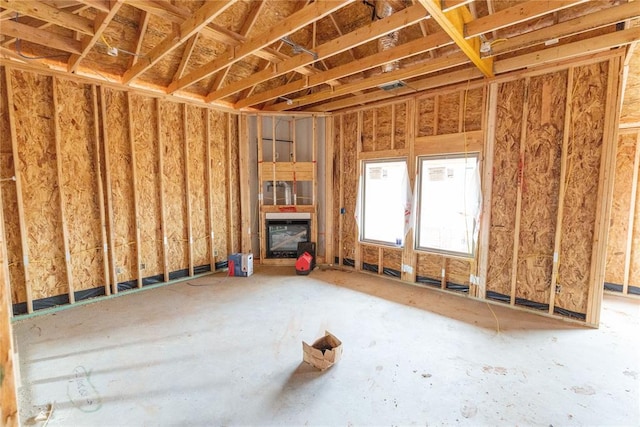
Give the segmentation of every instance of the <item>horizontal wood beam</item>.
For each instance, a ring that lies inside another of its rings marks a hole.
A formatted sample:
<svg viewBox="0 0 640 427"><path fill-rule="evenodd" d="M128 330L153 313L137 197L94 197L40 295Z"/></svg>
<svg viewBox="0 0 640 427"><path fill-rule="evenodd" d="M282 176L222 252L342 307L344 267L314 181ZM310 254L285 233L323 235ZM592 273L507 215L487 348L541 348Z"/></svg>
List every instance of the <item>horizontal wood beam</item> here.
<svg viewBox="0 0 640 427"><path fill-rule="evenodd" d="M452 43L450 37L442 31L395 47L385 51L380 52L361 59L356 62L351 62L325 71L305 79L301 79L296 81L255 95L239 101L235 104L235 108L243 108L260 104L271 99L274 99L307 88L322 84L328 80L338 79L370 69L391 62L397 61L411 56L420 54Z"/></svg>
<svg viewBox="0 0 640 427"><path fill-rule="evenodd" d="M452 39L465 54L482 72L487 77L493 77L492 58L481 58L480 53L480 39L476 37L467 40L464 35L464 27L470 14L466 6L447 12L443 11L438 0L418 0L425 8L429 12L431 16Z"/></svg>
<svg viewBox="0 0 640 427"><path fill-rule="evenodd" d="M640 16L640 5L631 2L609 8L605 10L596 12L548 27L526 33L519 36L512 37L494 45L491 52L492 55L497 55L537 44L540 44L553 39L565 37L573 35Z"/></svg>
<svg viewBox="0 0 640 427"><path fill-rule="evenodd" d="M75 0L79 3L81 3L88 6L93 7L102 12L108 13L111 9L111 6L109 0Z"/></svg>
<svg viewBox="0 0 640 427"><path fill-rule="evenodd" d="M234 4L237 0L227 0L225 1L214 1L206 2L189 18L180 25L179 32L166 36L164 40L157 45L144 57L139 59L136 64L124 73L122 81L125 85L130 82L153 66L158 62L166 55L178 47L227 9Z"/></svg>
<svg viewBox="0 0 640 427"><path fill-rule="evenodd" d="M38 1L15 1L0 0L0 7L12 10L21 14L30 16L52 24L85 34L90 35L94 34L93 22L88 19L43 3Z"/></svg>
<svg viewBox="0 0 640 427"><path fill-rule="evenodd" d="M422 6L416 5L397 12L386 18L374 22L328 42L315 48L317 59L306 53L297 55L279 64L273 69L267 69L254 74L248 78L237 81L209 94L205 99L208 102L228 96L265 81L282 75L321 59L335 55L366 43L388 33L414 24L425 18L426 12Z"/></svg>
<svg viewBox="0 0 640 427"><path fill-rule="evenodd" d="M10 20L2 22L0 26L0 34L23 40L40 45L75 54L81 53L83 47L81 42L74 39L56 34L49 31L36 28Z"/></svg>
<svg viewBox="0 0 640 427"><path fill-rule="evenodd" d="M418 64L358 81L308 95L293 99L290 105L286 102L275 104L264 109L266 111L282 111L323 101L323 100L353 93L353 92L383 85L397 80L401 80L450 68L468 63L468 58L462 53L458 52L446 57L441 57L430 60L424 64Z"/></svg>
<svg viewBox="0 0 640 427"><path fill-rule="evenodd" d="M470 38L511 26L530 20L583 3L589 0L561 0L548 1L532 0L499 11L472 21L466 24L464 28L464 37Z"/></svg>
<svg viewBox="0 0 640 427"><path fill-rule="evenodd" d="M496 73L502 73L572 58L579 56L595 53L617 47L630 44L640 39L640 27L633 28L603 35L591 38L587 41L579 41L567 44L552 47L539 51L533 52L515 57L502 60L495 63L495 67Z"/></svg>
<svg viewBox="0 0 640 427"><path fill-rule="evenodd" d="M324 0L315 2L290 16L277 24L265 32L249 39L243 44L222 55L214 60L196 70L169 86L167 92L171 93L191 85L235 63L278 40L317 20L354 1L355 0Z"/></svg>

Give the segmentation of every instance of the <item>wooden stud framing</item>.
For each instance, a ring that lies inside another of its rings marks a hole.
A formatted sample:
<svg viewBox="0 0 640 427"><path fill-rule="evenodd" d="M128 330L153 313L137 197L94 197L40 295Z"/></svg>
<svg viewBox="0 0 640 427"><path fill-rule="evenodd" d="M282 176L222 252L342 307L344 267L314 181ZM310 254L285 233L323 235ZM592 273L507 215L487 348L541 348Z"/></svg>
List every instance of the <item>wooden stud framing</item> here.
<svg viewBox="0 0 640 427"><path fill-rule="evenodd" d="M525 81L524 102L521 122L522 126L519 145L519 170L517 186L517 193L516 212L514 236L514 242L512 256L512 268L510 302L511 305L515 305L519 246L520 238L520 229L522 205L522 196L523 182L525 163L525 154L527 130L527 124L529 109L529 91L530 79L528 76Z"/></svg>
<svg viewBox="0 0 640 427"><path fill-rule="evenodd" d="M317 164L317 116L313 114L311 118L312 122L312 153L313 173L312 204L314 208L312 216L312 235L311 237L313 242L318 242L318 232L319 228L318 223L318 209L317 205L318 199L318 187ZM295 128L294 130L294 136L295 134Z"/></svg>
<svg viewBox="0 0 640 427"><path fill-rule="evenodd" d="M28 231L24 213L24 206L19 157L16 126L14 114L13 89L11 82L11 77L12 69L9 67L5 67L5 80L6 86L8 111L11 136L12 151L17 200L18 213L24 273L27 309L28 313L33 313L33 296L29 274L29 255L27 235Z"/></svg>
<svg viewBox="0 0 640 427"><path fill-rule="evenodd" d="M185 191L186 215L188 246L188 264L189 276L194 276L193 253L193 238L192 215L190 191L189 167L190 163L189 158L189 143L188 120L188 106L183 103L183 137L184 169Z"/></svg>
<svg viewBox="0 0 640 427"><path fill-rule="evenodd" d="M334 192L333 177L333 164L335 137L334 132L334 116L325 118L325 182L325 262L332 266L334 262L334 215L333 196Z"/></svg>
<svg viewBox="0 0 640 427"><path fill-rule="evenodd" d="M234 227L232 219L235 214L233 207L231 177L232 158L231 151L232 142L231 139L231 114L227 112L227 140L226 151L227 149L226 180L227 206L227 250L228 254L234 253Z"/></svg>
<svg viewBox="0 0 640 427"><path fill-rule="evenodd" d="M105 294L111 296L111 289L109 285L109 260L106 218L105 212L104 193L102 177L101 147L99 111L98 99L96 85L91 85L92 93L93 114L94 122L94 141L95 157L96 183L98 191L98 201L100 214L101 232L101 240L103 248L103 271Z"/></svg>
<svg viewBox="0 0 640 427"><path fill-rule="evenodd" d="M409 173L409 179L412 186L412 190L416 188L417 170L417 162L414 144L417 129L416 104L416 99L411 99L406 102L405 144L409 149L407 157L407 166ZM417 265L417 255L414 248L415 234L415 227L413 227L405 238L401 269L401 277L405 280L411 283L416 283ZM414 214L418 206L413 206ZM417 200L416 194L414 195L413 202Z"/></svg>
<svg viewBox="0 0 640 427"><path fill-rule="evenodd" d="M344 114L340 114L340 139L339 143L340 147L339 158L339 174L340 178L339 197L340 205L338 208L340 213L339 218L339 245L338 252L339 258L338 265L344 265L344 241L343 237L344 229L344 220L342 210L344 207L344 135Z"/></svg>
<svg viewBox="0 0 640 427"><path fill-rule="evenodd" d="M493 164L494 160L498 93L499 86L496 82L490 85L488 99L488 113L486 116L486 132L484 154L484 163L482 184L483 188L482 193L482 209L479 239L480 246L478 255L479 263L478 285L477 298L486 299L486 290L488 269L491 220L492 192L493 186Z"/></svg>
<svg viewBox="0 0 640 427"><path fill-rule="evenodd" d="M606 257L606 246L611 210L611 203L613 192L615 161L617 146L617 130L620 111L618 107L620 101L622 85L621 76L623 57L619 55L609 60L607 91L602 149L597 200L598 200L592 246L592 251L587 302L586 323L594 325L599 325L603 293L603 288Z"/></svg>
<svg viewBox="0 0 640 427"><path fill-rule="evenodd" d="M625 255L624 268L623 294L628 296L628 289L630 281L630 275L631 257L633 250L632 246L633 240L634 221L636 213L635 211L637 196L638 198L638 178L640 166L640 130L636 134L636 143L634 161L630 203L628 215L628 227L627 231Z"/></svg>
<svg viewBox="0 0 640 427"><path fill-rule="evenodd" d="M554 311L559 267L559 256L561 247L562 227L564 215L564 206L566 189L568 184L567 179L567 168L569 141L572 135L572 128L573 124L571 121L572 116L571 112L572 96L574 81L574 69L572 66L568 71L567 85L566 92L564 129L561 154L561 162L559 182L560 182L558 198L558 205L554 243L553 265L550 286L549 307L548 312L553 315Z"/></svg>
<svg viewBox="0 0 640 427"><path fill-rule="evenodd" d="M391 105L391 136L390 134L391 142L391 150L395 149L395 131L396 111L396 104L394 103L392 104Z"/></svg>
<svg viewBox="0 0 640 427"><path fill-rule="evenodd" d="M362 162L358 158L357 154L362 153L363 123L363 112L359 111L357 114L357 126L356 163L355 169L358 177L362 177L363 172L362 167ZM360 243L361 230L359 224L355 223L354 226L354 259L355 269L358 271L362 270L362 246ZM356 181L356 185L361 185L361 181ZM361 217L361 213L357 212L358 217ZM357 200L356 205L357 207Z"/></svg>
<svg viewBox="0 0 640 427"><path fill-rule="evenodd" d="M161 121L161 115L160 100L156 98L155 102L157 122L158 151L159 185L160 215L162 238L163 270L164 281L169 282L168 253L168 243L166 221L165 196L164 185L164 148Z"/></svg>
<svg viewBox="0 0 640 427"><path fill-rule="evenodd" d="M104 148L105 181L106 185L108 230L109 228L108 239L110 249L110 259L112 294L118 294L118 282L117 271L115 263L116 257L115 232L114 228L115 224L113 212L113 197L110 160L108 130L106 98L105 90L102 86L100 89L100 100Z"/></svg>
<svg viewBox="0 0 640 427"><path fill-rule="evenodd" d="M241 230L241 253L250 253L252 245L251 242L251 225L250 180L249 171L250 165L249 161L250 143L247 130L247 119L245 114L238 117L239 121L238 130L239 134L239 169L240 211L242 219Z"/></svg>
<svg viewBox="0 0 640 427"><path fill-rule="evenodd" d="M210 267L212 272L214 272L216 260L215 251L213 207L212 184L212 173L213 173L211 164L212 160L211 153L211 139L210 135L211 129L210 109L205 109L206 119L205 118L206 144L205 150L206 162L206 194L208 218L209 243L210 259Z"/></svg>
<svg viewBox="0 0 640 427"><path fill-rule="evenodd" d="M57 80L54 76L52 79L52 92L53 108L54 112L53 116L55 141L56 165L60 214L61 218L61 225L64 251L65 255L65 267L68 289L69 302L72 304L75 303L75 296L72 271L70 262L71 258L69 247L69 235L65 211L65 203L63 191L62 162L61 140L59 120L57 96L56 97L57 87Z"/></svg>
<svg viewBox="0 0 640 427"><path fill-rule="evenodd" d="M263 116L256 116L257 132L256 136L258 169L257 173L258 177L258 201L259 205L262 205L264 200L263 190L264 190L262 173L263 155L263 120ZM261 263L263 257L266 258L266 245L265 241L266 231L265 216L260 212L258 213L259 221L259 237Z"/></svg>
<svg viewBox="0 0 640 427"><path fill-rule="evenodd" d="M129 138L131 154L132 183L133 203L133 211L135 231L136 255L136 267L135 269L137 281L137 287L142 289L141 265L142 261L141 254L142 249L141 244L139 217L139 197L137 187L137 167L135 151L135 139L133 129L133 123L131 107L132 106L131 97L131 93L127 91L127 103Z"/></svg>

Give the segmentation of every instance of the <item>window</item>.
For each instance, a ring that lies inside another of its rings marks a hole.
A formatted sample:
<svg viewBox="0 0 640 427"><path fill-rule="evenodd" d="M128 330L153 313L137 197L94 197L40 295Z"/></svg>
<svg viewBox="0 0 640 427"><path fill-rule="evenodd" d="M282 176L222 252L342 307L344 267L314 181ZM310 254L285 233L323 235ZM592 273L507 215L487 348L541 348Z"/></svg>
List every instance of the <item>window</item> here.
<svg viewBox="0 0 640 427"><path fill-rule="evenodd" d="M405 160L377 160L363 162L363 178L361 182L361 194L359 194L359 205L362 209L357 209L357 215L362 215L358 220L361 240L376 243L402 246L405 234L405 211L407 203L411 204L411 193L408 182L407 165Z"/></svg>
<svg viewBox="0 0 640 427"><path fill-rule="evenodd" d="M418 158L419 174L418 207L416 229L416 249L474 257L479 224L479 216L481 201L481 196L478 152L457 155L427 156Z"/></svg>

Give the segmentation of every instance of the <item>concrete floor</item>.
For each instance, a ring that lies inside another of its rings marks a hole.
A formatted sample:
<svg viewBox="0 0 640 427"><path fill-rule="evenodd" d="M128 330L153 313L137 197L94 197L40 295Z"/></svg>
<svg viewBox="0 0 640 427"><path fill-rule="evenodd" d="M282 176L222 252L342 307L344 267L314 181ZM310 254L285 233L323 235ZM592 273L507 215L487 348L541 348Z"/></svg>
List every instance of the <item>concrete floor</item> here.
<svg viewBox="0 0 640 427"><path fill-rule="evenodd" d="M292 268L259 267L251 278L226 278L220 274L106 300L16 322L15 326L21 366L20 415L24 425L45 423L33 420L40 410L55 403L48 426L267 425L541 425L640 425L640 303L607 296L599 331L493 305L494 317L488 304L357 273L317 270L307 277L295 276ZM302 341L312 342L327 329L343 341L344 353L340 362L322 374L302 362Z"/></svg>

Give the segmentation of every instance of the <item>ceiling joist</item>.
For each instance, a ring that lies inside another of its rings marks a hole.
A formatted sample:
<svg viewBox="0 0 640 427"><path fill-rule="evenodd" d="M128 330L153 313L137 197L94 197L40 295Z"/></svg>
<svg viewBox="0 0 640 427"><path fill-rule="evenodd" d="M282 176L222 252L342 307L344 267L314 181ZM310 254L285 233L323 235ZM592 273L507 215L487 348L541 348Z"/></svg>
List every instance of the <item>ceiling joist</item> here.
<svg viewBox="0 0 640 427"><path fill-rule="evenodd" d="M0 0L0 7L47 22L87 35L94 35L93 22L86 18L61 10L57 8L41 2L28 2Z"/></svg>
<svg viewBox="0 0 640 427"><path fill-rule="evenodd" d="M201 80L235 63L278 40L294 32L312 22L321 18L354 1L355 0L323 0L315 2L290 16L284 21L277 24L264 33L253 37L249 39L242 45L225 54L192 72L178 81L171 84L166 92L171 93L184 88Z"/></svg>
<svg viewBox="0 0 640 427"><path fill-rule="evenodd" d="M486 77L493 77L492 59L482 58L480 54L481 41L479 37L473 37L467 40L464 34L464 27L467 22L471 21L471 15L469 11L465 6L454 9L448 12L442 10L439 0L418 0L430 14L431 16L452 39L461 50L481 71Z"/></svg>

